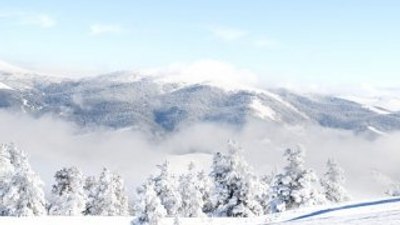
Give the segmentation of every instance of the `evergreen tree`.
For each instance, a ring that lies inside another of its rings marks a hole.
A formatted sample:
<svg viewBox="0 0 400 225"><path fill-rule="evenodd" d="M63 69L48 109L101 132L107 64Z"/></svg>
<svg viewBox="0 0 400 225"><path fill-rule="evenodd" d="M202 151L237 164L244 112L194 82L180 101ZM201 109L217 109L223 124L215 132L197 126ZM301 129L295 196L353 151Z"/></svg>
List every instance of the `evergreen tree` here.
<svg viewBox="0 0 400 225"><path fill-rule="evenodd" d="M96 177L92 176L88 176L90 177L86 177L84 187L85 195L87 196L87 200L84 212L82 213L85 215L91 215L94 210L94 209L93 205L95 201L96 189L98 185L98 183Z"/></svg>
<svg viewBox="0 0 400 225"><path fill-rule="evenodd" d="M49 215L72 216L78 216L82 215L86 207L86 195L84 191L84 181L83 176L79 169L75 167L69 168L64 168L56 172L55 177L56 184L53 186L51 194L51 201L49 209Z"/></svg>
<svg viewBox="0 0 400 225"><path fill-rule="evenodd" d="M93 199L89 214L91 215L112 216L123 216L128 214L128 209L127 198L121 177L110 172L108 169L104 168L99 178L93 195Z"/></svg>
<svg viewBox="0 0 400 225"><path fill-rule="evenodd" d="M20 150L13 144L1 145L2 162L3 160L9 168L7 170L8 172L3 174L3 179L0 188L0 197L1 201L0 210L1 210L0 214L4 216L37 216L46 214L44 193L43 190L43 183L36 173L32 169L24 152Z"/></svg>
<svg viewBox="0 0 400 225"><path fill-rule="evenodd" d="M305 169L304 162L305 152L303 148L297 145L297 148L291 149L287 149L284 154L289 164L284 168L283 172L276 175L271 188L270 199L270 210L273 212L279 212L304 206L308 206L320 204L324 202L323 194L322 196L316 186L318 182L316 174L310 169Z"/></svg>
<svg viewBox="0 0 400 225"><path fill-rule="evenodd" d="M153 178L154 184L154 188L157 194L160 199L162 204L167 211L167 216L174 216L178 214L181 203L181 198L178 189L178 184L176 177L170 172L169 163L170 162L166 161L161 165L157 165L160 171L157 176Z"/></svg>
<svg viewBox="0 0 400 225"><path fill-rule="evenodd" d="M262 208L257 199L257 197L260 191L260 186L258 178L254 174L240 153L241 149L233 142L228 142L229 149L229 153L225 156L220 153L216 154L213 161L211 176L215 184L215 188L213 196L214 206L214 214L217 216L240 217L248 217L262 214Z"/></svg>
<svg viewBox="0 0 400 225"><path fill-rule="evenodd" d="M196 189L197 188L200 192L202 197L203 204L202 211L206 214L212 214L213 212L213 204L211 200L211 196L214 187L209 175L203 170L202 170L197 173L197 180L198 180Z"/></svg>
<svg viewBox="0 0 400 225"><path fill-rule="evenodd" d="M260 180L260 186L261 184L259 196L258 194L257 199L258 200L263 209L263 213L267 215L270 211L269 196L269 194L273 179L275 176L276 172L275 170L271 172L271 174L263 176Z"/></svg>
<svg viewBox="0 0 400 225"><path fill-rule="evenodd" d="M134 225L156 225L160 222L161 218L165 217L167 215L167 211L161 203L160 199L154 189L154 184L152 179L149 179L148 182L138 189L137 194L137 200L135 206L135 218L131 224Z"/></svg>
<svg viewBox="0 0 400 225"><path fill-rule="evenodd" d="M327 171L324 176L324 178L321 182L322 187L323 185L324 190L325 198L330 201L336 203L346 201L350 199L350 198L347 192L343 186L344 182L345 182L344 173L343 169L339 167L336 161L330 158L327 162Z"/></svg>
<svg viewBox="0 0 400 225"><path fill-rule="evenodd" d="M0 182L4 181L5 178L11 174L14 169L13 165L11 164L10 157L10 150L9 152L10 145L5 144L1 144L0 147Z"/></svg>
<svg viewBox="0 0 400 225"><path fill-rule="evenodd" d="M385 192L387 195L392 196L400 196L400 183L394 183L389 186L391 186L390 189Z"/></svg>
<svg viewBox="0 0 400 225"><path fill-rule="evenodd" d="M129 215L129 211L128 198L126 193L124 181L120 175L114 174L113 179L113 185L114 193L116 200L114 203L114 206L116 210L116 215L122 216L126 216Z"/></svg>
<svg viewBox="0 0 400 225"><path fill-rule="evenodd" d="M179 214L184 217L200 217L204 216L203 209L204 203L202 194L199 188L199 182L197 178L193 162L188 167L188 172L180 176L179 183L179 191L181 195L182 202Z"/></svg>

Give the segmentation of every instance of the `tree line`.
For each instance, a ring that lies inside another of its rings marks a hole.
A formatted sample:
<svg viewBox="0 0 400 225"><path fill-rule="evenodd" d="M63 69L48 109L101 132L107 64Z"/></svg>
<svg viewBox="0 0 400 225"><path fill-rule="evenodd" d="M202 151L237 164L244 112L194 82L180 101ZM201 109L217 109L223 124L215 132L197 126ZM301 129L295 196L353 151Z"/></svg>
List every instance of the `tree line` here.
<svg viewBox="0 0 400 225"><path fill-rule="evenodd" d="M128 202L128 197L122 177L105 167L97 177L91 176L86 177L77 167L63 168L55 173L54 177L55 181L47 200L43 189L44 185L40 178L32 169L25 153L12 144L0 144L0 216L39 216L44 215L67 216L124 216L133 215L134 219L131 224L155 224L163 217L248 217L280 212L302 207L324 204L330 202L342 202L351 199L344 187L344 173L336 161L328 158L325 175L320 180L313 170L305 166L305 149L299 146L287 149L283 155L286 160L286 165L280 170L264 176L257 176L250 165L244 159L241 148L235 142L229 141L227 147L227 153L218 152L214 154L210 172L196 169L194 163L189 163L187 170L179 175L172 173L168 160L158 166L158 173L149 177L137 188L132 200Z"/></svg>

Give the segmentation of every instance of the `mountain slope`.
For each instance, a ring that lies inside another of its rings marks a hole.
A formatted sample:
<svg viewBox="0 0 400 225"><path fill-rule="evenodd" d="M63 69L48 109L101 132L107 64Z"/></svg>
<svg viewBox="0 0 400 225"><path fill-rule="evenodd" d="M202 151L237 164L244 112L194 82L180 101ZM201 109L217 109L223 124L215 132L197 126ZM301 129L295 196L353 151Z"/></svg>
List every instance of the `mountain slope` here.
<svg viewBox="0 0 400 225"><path fill-rule="evenodd" d="M80 126L88 128L104 127L113 129L128 128L138 129L155 134L161 134L175 131L185 126L199 122L225 124L240 128L251 118L279 125L295 125L316 124L326 127L349 130L359 133L378 135L391 131L400 130L400 115L396 112L386 110L385 113L369 108L360 103L339 97L314 94L310 95L300 94L281 89L264 90L245 87L240 85L227 87L223 85L210 82L190 83L158 76L144 76L136 73L122 72L82 79L71 80L55 78L29 72L9 72L0 70L0 108L7 110L21 111L36 116L51 114L59 118L76 123Z"/></svg>

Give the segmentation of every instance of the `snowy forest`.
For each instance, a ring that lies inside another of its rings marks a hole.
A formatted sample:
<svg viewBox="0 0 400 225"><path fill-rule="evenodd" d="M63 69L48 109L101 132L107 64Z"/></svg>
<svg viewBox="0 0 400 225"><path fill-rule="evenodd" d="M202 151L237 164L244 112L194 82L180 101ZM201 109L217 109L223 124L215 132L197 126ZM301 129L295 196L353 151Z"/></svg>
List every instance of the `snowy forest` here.
<svg viewBox="0 0 400 225"><path fill-rule="evenodd" d="M129 199L124 184L123 178L105 167L97 177L85 176L77 167L63 168L56 172L49 197L45 197L43 182L30 166L27 155L13 144L2 144L0 148L0 212L2 216L41 216L45 215L62 216L134 216L133 224L156 224L159 219L166 217L245 217L258 216L308 206L342 202L351 199L344 186L345 179L343 170L334 159L328 159L323 177L319 178L313 170L305 167L305 149L300 146L287 149L283 156L286 160L286 166L277 171L271 171L268 175L257 176L242 155L242 148L236 143L230 140L227 145L228 150L226 154L219 152L215 153L210 171L198 170L193 162L188 162L187 170L180 175L172 173L168 160L158 166L158 173L150 176L145 182L136 189L133 199Z"/></svg>

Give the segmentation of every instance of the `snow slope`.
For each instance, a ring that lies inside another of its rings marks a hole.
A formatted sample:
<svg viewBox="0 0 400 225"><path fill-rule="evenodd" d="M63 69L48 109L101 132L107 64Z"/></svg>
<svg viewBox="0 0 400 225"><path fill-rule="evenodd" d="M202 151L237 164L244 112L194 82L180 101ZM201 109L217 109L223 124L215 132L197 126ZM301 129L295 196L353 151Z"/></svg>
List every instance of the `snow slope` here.
<svg viewBox="0 0 400 225"><path fill-rule="evenodd" d="M381 225L385 225L400 224L400 198L389 198L376 200L344 204L337 206L330 206L308 208L290 211L280 214L274 214L266 216L251 218L180 218L179 223L183 225L252 225L265 224L300 225L309 225L313 224L324 225ZM20 218L10 217L0 217L0 224L15 225L32 225L36 224L45 225L84 225L88 224L105 225L113 224L116 225L129 225L133 218L129 217L48 217L24 217ZM174 218L166 218L162 220L160 225L174 225Z"/></svg>
<svg viewBox="0 0 400 225"><path fill-rule="evenodd" d="M372 111L376 112L376 113L385 115L386 114L391 114L389 113L400 111L400 99L396 96L376 96L372 97L352 96L340 96L341 98L349 100L357 103L363 105L363 107Z"/></svg>

